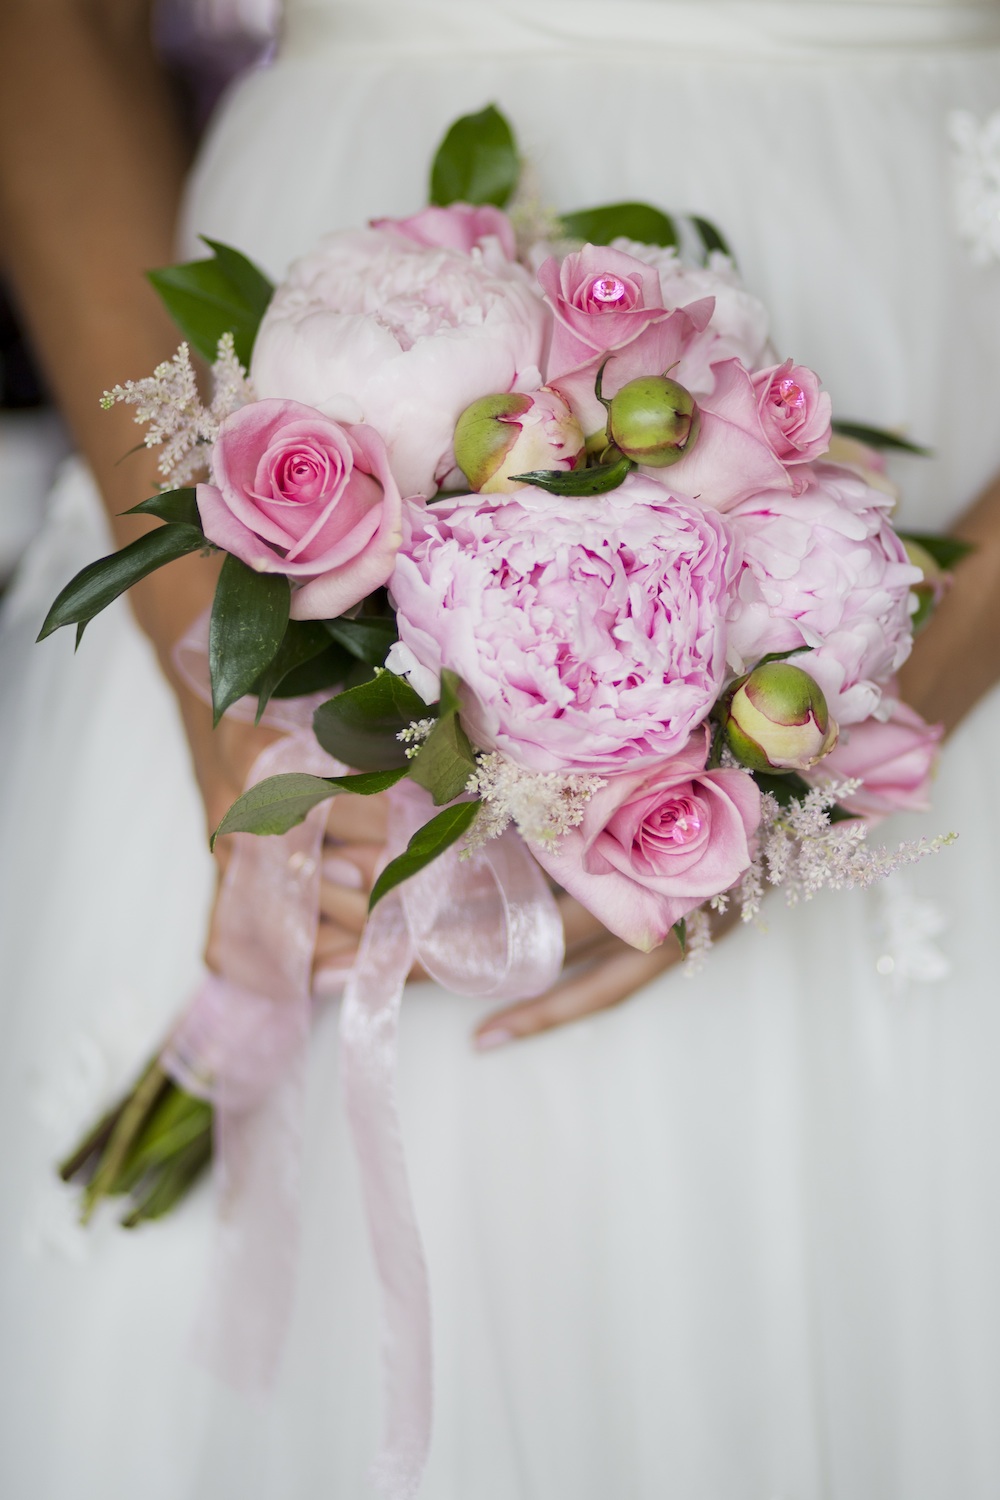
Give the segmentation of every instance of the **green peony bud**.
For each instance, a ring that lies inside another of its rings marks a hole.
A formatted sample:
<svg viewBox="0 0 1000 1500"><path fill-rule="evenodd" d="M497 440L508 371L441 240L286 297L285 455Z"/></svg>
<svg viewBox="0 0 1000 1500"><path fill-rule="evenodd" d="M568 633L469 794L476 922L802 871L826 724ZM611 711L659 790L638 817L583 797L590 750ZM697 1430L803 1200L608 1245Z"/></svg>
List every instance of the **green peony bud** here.
<svg viewBox="0 0 1000 1500"><path fill-rule="evenodd" d="M585 442L582 429L566 402L555 392L544 387L531 394L508 393L484 397L468 406L460 417L455 429L454 446L456 461L474 491L489 493L513 492L524 486L511 480L512 475L539 470L573 470L584 454Z"/></svg>
<svg viewBox="0 0 1000 1500"><path fill-rule="evenodd" d="M693 397L683 386L665 376L650 376L636 378L624 385L610 401L607 429L609 438L625 455L640 465L666 467L678 461L697 441L700 424L699 412Z"/></svg>
<svg viewBox="0 0 1000 1500"><path fill-rule="evenodd" d="M761 664L731 688L723 719L724 737L738 760L750 769L764 772L808 770L835 747L839 729L830 715L823 692L810 674L784 660Z"/></svg>

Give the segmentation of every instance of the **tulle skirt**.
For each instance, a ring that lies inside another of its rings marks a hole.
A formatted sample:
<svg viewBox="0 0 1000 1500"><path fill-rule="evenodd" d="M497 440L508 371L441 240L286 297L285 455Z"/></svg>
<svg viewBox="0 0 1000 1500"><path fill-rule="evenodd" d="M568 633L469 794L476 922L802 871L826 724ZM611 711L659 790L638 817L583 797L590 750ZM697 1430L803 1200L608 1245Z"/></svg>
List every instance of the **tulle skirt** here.
<svg viewBox="0 0 1000 1500"><path fill-rule="evenodd" d="M400 1102L434 1301L436 1424L426 1500L664 1500L992 1500L999 1488L1000 1206L992 1155L1000 1126L1000 1033L994 958L1000 824L994 773L1000 702L984 702L945 749L933 813L885 827L884 840L956 829L958 844L872 893L832 893L792 912L769 899L765 927L729 936L694 980L672 974L614 1012L482 1057L467 1040L482 1008L424 984L405 997L400 1050ZM337 1082L335 1009L319 1014L312 1048L301 1270L293 1326L274 1401L261 1410L218 1385L187 1357L214 1218L207 1188L167 1221L127 1235L107 1216L84 1234L52 1164L156 1044L197 978L212 877L199 806L171 697L124 604L95 621L75 657L68 634L30 645L57 588L108 545L87 473L70 462L6 606L0 640L0 1074L2 1302L0 1492L33 1500L311 1500L320 1494L361 1496L380 1428L375 1286ZM554 7L509 7L545 44L493 29L490 47L427 45L369 31L392 7L301 6L290 18L285 56L232 93L196 170L185 216L186 251L199 231L239 245L275 274L325 230L420 207L432 149L451 118L494 99L513 120L543 198L561 209L636 196L714 219L728 236L747 282L772 308L775 346L821 372L840 414L907 428L937 455L898 463L907 526L945 526L996 468L1000 264L974 265L956 229L950 113L1000 110L1000 51L947 28L934 44L858 40L846 20L819 41L798 35L744 56L708 37L664 44L664 5L631 0L620 16L659 15L651 36L618 33L611 48L557 34Z"/></svg>

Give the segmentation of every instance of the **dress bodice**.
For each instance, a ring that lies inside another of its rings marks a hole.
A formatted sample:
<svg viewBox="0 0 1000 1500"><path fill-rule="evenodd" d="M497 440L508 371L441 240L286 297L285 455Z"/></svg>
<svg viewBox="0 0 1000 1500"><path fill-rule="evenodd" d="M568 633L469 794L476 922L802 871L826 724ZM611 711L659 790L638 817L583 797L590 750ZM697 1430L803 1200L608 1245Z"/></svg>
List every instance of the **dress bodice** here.
<svg viewBox="0 0 1000 1500"><path fill-rule="evenodd" d="M330 44L342 52L355 48L437 55L466 51L504 53L543 52L571 48L616 53L659 48L746 54L822 49L969 46L1000 40L1000 0L615 0L611 6L604 0L285 0L284 45L299 54Z"/></svg>

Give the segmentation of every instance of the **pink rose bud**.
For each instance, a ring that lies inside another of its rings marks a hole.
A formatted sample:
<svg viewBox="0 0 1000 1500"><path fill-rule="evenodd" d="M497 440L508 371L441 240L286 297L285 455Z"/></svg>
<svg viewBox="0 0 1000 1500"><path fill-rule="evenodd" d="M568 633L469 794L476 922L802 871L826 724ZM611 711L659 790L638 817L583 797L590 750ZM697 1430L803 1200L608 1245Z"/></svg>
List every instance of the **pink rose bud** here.
<svg viewBox="0 0 1000 1500"><path fill-rule="evenodd" d="M818 377L806 367L794 365L790 358L781 365L758 371L752 377L762 429L777 457L787 464L809 462L825 454L829 448L831 435L831 400L828 394L821 391Z"/></svg>
<svg viewBox="0 0 1000 1500"><path fill-rule="evenodd" d="M742 764L757 771L802 771L811 768L837 745L838 727L831 717L821 688L808 673L786 661L763 663L736 684L728 704L723 728L730 748Z"/></svg>
<svg viewBox="0 0 1000 1500"><path fill-rule="evenodd" d="M634 379L623 386L611 400L608 421L608 436L621 453L639 464L652 467L667 467L677 462L696 442L700 426L699 412L693 397L683 386L665 376L647 376Z"/></svg>
<svg viewBox="0 0 1000 1500"><path fill-rule="evenodd" d="M911 594L917 602L911 620L914 632L920 630L927 622L947 590L951 577L921 544L907 537L901 537L908 560L913 566L920 569L923 575L922 581L911 586Z"/></svg>
<svg viewBox="0 0 1000 1500"><path fill-rule="evenodd" d="M454 446L456 460L474 491L486 493L509 493L524 487L510 476L541 469L573 470L586 447L583 431L566 402L556 393L544 387L532 394L510 393L485 397L471 404L462 414L455 429Z"/></svg>

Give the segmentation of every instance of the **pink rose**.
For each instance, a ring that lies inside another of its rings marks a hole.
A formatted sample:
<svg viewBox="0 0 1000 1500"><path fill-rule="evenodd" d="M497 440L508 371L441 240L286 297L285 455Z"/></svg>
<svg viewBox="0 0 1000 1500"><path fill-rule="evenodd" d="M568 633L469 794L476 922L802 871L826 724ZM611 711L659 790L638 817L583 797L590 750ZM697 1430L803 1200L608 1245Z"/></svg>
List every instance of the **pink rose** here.
<svg viewBox="0 0 1000 1500"><path fill-rule="evenodd" d="M742 544L746 564L738 588L740 603L729 628L733 664L745 670L766 654L806 646L813 649L794 660L819 683L833 717L841 727L859 723L874 714L882 695L882 685L906 659L913 644L909 592L923 575L908 562L903 544L889 523L892 500L847 469L821 462L810 472L807 488L799 495L767 493L742 502L726 514Z"/></svg>
<svg viewBox="0 0 1000 1500"><path fill-rule="evenodd" d="M495 501L479 496L438 504L404 518L405 536L391 584L401 642L420 666L435 673L448 666L463 680L471 696L463 711L474 742L532 770L612 770L676 752L714 704L725 678L726 618L738 565L726 523L716 513L674 498L660 483L636 474L605 497L565 501L529 488Z"/></svg>
<svg viewBox="0 0 1000 1500"><path fill-rule="evenodd" d="M783 364L758 371L752 378L763 430L777 457L787 464L798 464L812 461L827 452L830 443L832 404L828 394L821 391L818 377L806 367L795 366L789 358Z"/></svg>
<svg viewBox="0 0 1000 1500"><path fill-rule="evenodd" d="M295 264L269 304L256 339L251 368L253 384L260 396L302 400L341 422L367 422L385 439L391 467L403 494L431 496L454 467L452 439L458 416L471 402L484 395L538 387L550 318L525 269L507 260L495 240L469 255L448 248L429 249L392 231L366 230L328 235L315 251Z"/></svg>
<svg viewBox="0 0 1000 1500"><path fill-rule="evenodd" d="M669 309L688 308L704 299L712 300L712 312L699 337L686 345L679 365L670 373L698 399L710 395L714 388L712 366L736 357L749 371L757 368L768 352L768 313L763 303L745 289L728 255L713 251L706 267L684 265L674 248L663 248L621 239L613 241L615 247L657 269L665 307Z"/></svg>
<svg viewBox="0 0 1000 1500"><path fill-rule="evenodd" d="M860 815L879 817L902 811L925 811L929 806L929 791L943 730L943 725L929 725L907 704L896 701L886 722L871 718L853 726L819 768L824 778L861 778L864 784L854 795L843 800L847 809Z"/></svg>
<svg viewBox="0 0 1000 1500"><path fill-rule="evenodd" d="M343 427L313 409L293 401L263 400L246 406L225 420L212 450L212 483L197 486L197 502L206 537L256 570L286 574L293 583L291 614L296 619L335 618L389 579L401 538L401 495L390 471L383 442L375 431L365 426Z"/></svg>
<svg viewBox="0 0 1000 1500"><path fill-rule="evenodd" d="M718 510L728 511L741 502L764 491L791 493L793 486L789 473L769 442L761 424L752 378L737 359L730 359L713 368L714 391L697 402L701 418L699 438L670 470L669 481L672 491Z"/></svg>
<svg viewBox="0 0 1000 1500"><path fill-rule="evenodd" d="M548 375L558 375L610 349L622 347L636 338L649 324L663 319L667 315L656 270L622 251L587 244L582 250L567 255L560 264L555 258L547 260L538 271L538 280L555 316Z"/></svg>
<svg viewBox="0 0 1000 1500"><path fill-rule="evenodd" d="M760 820L760 794L750 774L736 769L704 770L708 733L699 730L679 754L639 770L610 776L586 805L582 823L550 845L531 844L532 853L547 873L623 940L647 952L664 940L673 925L705 899L730 888L750 866L752 838Z"/></svg>
<svg viewBox="0 0 1000 1500"><path fill-rule="evenodd" d="M491 205L476 206L463 203L454 203L446 207L430 206L416 214L402 219L383 218L371 221L371 229L392 231L424 247L447 248L469 256L474 249L486 249L486 240L495 239L506 259L513 261L517 257L515 234L509 218L502 210Z"/></svg>

